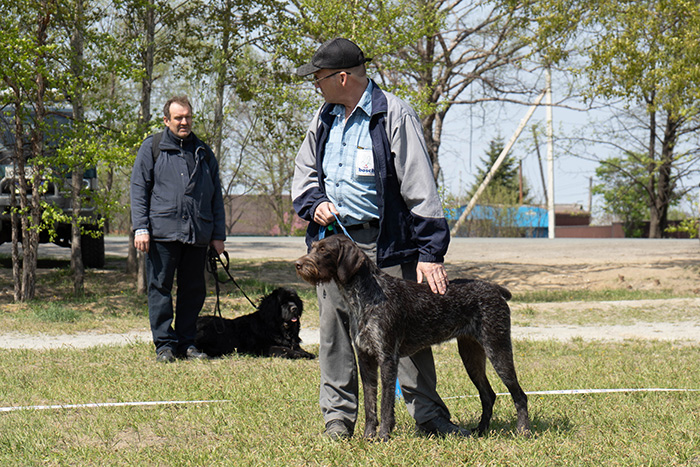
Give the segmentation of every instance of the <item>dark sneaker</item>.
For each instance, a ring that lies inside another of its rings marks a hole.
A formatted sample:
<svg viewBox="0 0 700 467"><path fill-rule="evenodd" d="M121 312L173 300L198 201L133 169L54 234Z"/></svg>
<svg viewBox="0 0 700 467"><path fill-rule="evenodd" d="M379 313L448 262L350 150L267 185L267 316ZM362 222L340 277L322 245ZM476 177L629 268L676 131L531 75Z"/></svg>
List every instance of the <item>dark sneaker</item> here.
<svg viewBox="0 0 700 467"><path fill-rule="evenodd" d="M441 437L448 435L452 435L464 437L472 436L470 430L462 428L443 417L437 417L421 424L416 424L416 427L419 433L425 435L429 436L431 435Z"/></svg>
<svg viewBox="0 0 700 467"><path fill-rule="evenodd" d="M197 359L202 360L209 359L209 357L206 353L199 350L196 347L192 346L188 348L187 349L184 356L187 359Z"/></svg>
<svg viewBox="0 0 700 467"><path fill-rule="evenodd" d="M174 362L176 360L173 351L169 348L167 347L162 349L157 352L156 360L157 362L170 363Z"/></svg>
<svg viewBox="0 0 700 467"><path fill-rule="evenodd" d="M343 421L335 419L337 420L332 420L327 423L326 424L324 435L332 440L348 439L353 435Z"/></svg>

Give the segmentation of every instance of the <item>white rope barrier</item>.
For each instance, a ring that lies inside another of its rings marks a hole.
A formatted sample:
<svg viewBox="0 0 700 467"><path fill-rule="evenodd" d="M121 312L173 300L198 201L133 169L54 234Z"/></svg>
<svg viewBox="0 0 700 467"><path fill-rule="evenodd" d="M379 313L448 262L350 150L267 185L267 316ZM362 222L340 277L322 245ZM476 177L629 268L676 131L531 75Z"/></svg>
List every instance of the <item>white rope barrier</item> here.
<svg viewBox="0 0 700 467"><path fill-rule="evenodd" d="M194 401L148 401L126 402L93 403L79 404L66 404L23 406L0 407L0 412L9 412L27 410L46 410L119 407L152 406L173 405L196 404L226 403L233 402L232 400L196 400ZM613 388L609 389L577 389L538 391L525 392L528 395L568 395L591 394L618 393L653 392L699 392L700 389L666 388ZM458 396L445 397L442 399L458 399L463 398L480 397L477 395L462 395ZM497 393L497 396L505 396L510 395L509 393Z"/></svg>
<svg viewBox="0 0 700 467"><path fill-rule="evenodd" d="M590 394L619 393L650 392L698 392L700 389L665 388L611 388L609 389L572 389L560 390L536 391L524 392L528 395L567 395ZM461 396L446 397L443 399L453 399L473 397L480 397L477 395L465 395ZM496 396L505 396L510 395L510 393L497 393Z"/></svg>
<svg viewBox="0 0 700 467"><path fill-rule="evenodd" d="M170 405L193 404L203 404L216 403L233 402L230 400L196 400L194 401L152 401L130 402L93 403L79 404L74 404L62 405L64 404L50 405L20 406L8 407L0 407L0 412L9 412L23 410L35 410L68 409L115 407L149 406Z"/></svg>

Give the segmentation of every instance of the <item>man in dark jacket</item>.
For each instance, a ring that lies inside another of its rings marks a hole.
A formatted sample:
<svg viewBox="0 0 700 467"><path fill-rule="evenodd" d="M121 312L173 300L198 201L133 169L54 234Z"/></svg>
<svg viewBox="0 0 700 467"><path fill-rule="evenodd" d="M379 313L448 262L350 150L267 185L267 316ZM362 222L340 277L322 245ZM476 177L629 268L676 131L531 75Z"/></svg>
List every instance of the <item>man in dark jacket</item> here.
<svg viewBox="0 0 700 467"><path fill-rule="evenodd" d="M324 43L317 51L310 62L296 70L299 76L313 75L313 82L326 101L313 118L297 156L292 192L294 206L300 217L308 220L307 243L318 239L320 231L332 227L337 216L358 245L388 274L420 282L424 277L434 293L446 293L447 280L443 262L449 243L449 229L443 214L418 116L408 104L382 89L366 76L365 62L369 61L357 45L347 39L337 38ZM352 436L357 418L358 394L358 378L350 334L347 307L333 281L317 286L320 317L320 341L319 358L321 373L320 404L324 419L326 435L334 439ZM418 431L426 434L467 436L469 431L451 423L449 410L436 392L436 376L432 353L429 348L399 360L399 381L408 410L415 420Z"/></svg>
<svg viewBox="0 0 700 467"><path fill-rule="evenodd" d="M158 361L171 362L177 357L201 359L209 357L195 347L196 321L203 305L206 293L204 273L208 247L214 248L219 255L224 252L225 230L225 217L218 163L211 149L192 132L192 107L187 97L180 96L169 99L164 107L165 130L158 137L150 136L141 145L136 158L131 179L131 207L132 225L135 232L134 246L140 251L147 253L147 267L149 319ZM175 310L173 310L172 289L177 272L177 294ZM154 139L159 139L158 148L153 147Z"/></svg>

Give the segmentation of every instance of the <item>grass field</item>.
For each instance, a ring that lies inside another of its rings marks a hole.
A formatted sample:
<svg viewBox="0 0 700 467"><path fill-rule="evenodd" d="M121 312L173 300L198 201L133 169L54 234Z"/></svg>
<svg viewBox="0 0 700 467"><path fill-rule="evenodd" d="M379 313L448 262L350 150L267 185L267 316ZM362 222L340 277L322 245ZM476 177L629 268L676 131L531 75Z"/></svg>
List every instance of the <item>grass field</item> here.
<svg viewBox="0 0 700 467"><path fill-rule="evenodd" d="M529 397L533 434L530 438L514 435L515 411L509 395L498 398L490 433L481 439L426 438L415 435L413 422L402 404L397 404L397 427L389 443L368 442L357 436L348 441L332 442L321 436L323 425L318 406L318 362L236 356L204 362L179 361L169 366L155 363L151 343L125 346L45 350L3 350L0 356L0 466L48 465L267 466L456 466L700 466L700 391L627 392L575 394L534 394ZM618 343L534 341L515 341L516 368L525 391L549 391L573 389L657 388L700 389L700 344L649 341L629 341ZM130 278L115 270L89 271L89 295L80 299L63 298L56 290L70 290L68 273L59 269L40 274L40 300L25 305L1 305L0 331L73 333L85 330L123 331L146 328L145 300L131 292ZM434 348L440 392L450 409L454 421L467 428L477 425L481 403L458 358L454 342ZM255 264L237 263L243 286L254 298L271 288ZM223 297L225 313L246 313L250 305L234 291ZM600 311L600 323L639 319L640 310L621 310L616 318ZM301 291L307 305L306 325L314 325L316 311L312 292L307 287ZM201 402L197 403L86 407L82 404L148 402ZM12 410L6 408L73 404L78 407ZM525 310L513 319L526 319L534 326L540 317ZM506 390L491 370L489 376L496 393ZM558 321L575 320L574 315L556 314ZM663 317L674 320L673 310ZM360 415L358 433L364 424Z"/></svg>
<svg viewBox="0 0 700 467"><path fill-rule="evenodd" d="M397 405L397 427L389 443L368 442L358 437L342 442L331 442L321 436L323 426L317 406L318 362L236 356L208 362L181 361L170 365L156 364L148 344L120 347L99 347L86 350L5 350L0 358L1 407L148 401L221 401L197 404L0 411L0 465L273 465L371 465L382 466L467 465L522 466L569 465L576 466L649 465L653 466L700 465L700 392L651 392L529 396L533 435L530 439L513 435L515 411L509 395L498 398L491 430L486 437L470 439L434 439L415 436L412 421L401 403ZM548 342L516 342L516 362L521 382L526 391L598 388L698 388L700 348L653 342L631 342L605 345L575 341L567 344ZM447 343L435 349L440 391L458 424L475 427L480 411L479 401L457 357L455 344ZM497 393L505 389L492 372L490 378Z"/></svg>

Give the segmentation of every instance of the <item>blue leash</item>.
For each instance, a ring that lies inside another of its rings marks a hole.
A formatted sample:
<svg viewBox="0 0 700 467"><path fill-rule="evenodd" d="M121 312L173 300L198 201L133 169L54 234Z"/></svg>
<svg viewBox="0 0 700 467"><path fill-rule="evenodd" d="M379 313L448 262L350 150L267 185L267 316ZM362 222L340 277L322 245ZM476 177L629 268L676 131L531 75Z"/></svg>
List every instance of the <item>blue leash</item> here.
<svg viewBox="0 0 700 467"><path fill-rule="evenodd" d="M332 223L327 226L321 226L319 232L319 240L323 239L326 235L326 231L328 230L332 231L334 225L339 226L344 234L354 242L355 242L345 227L343 226L338 217L334 212L333 214L336 220Z"/></svg>

